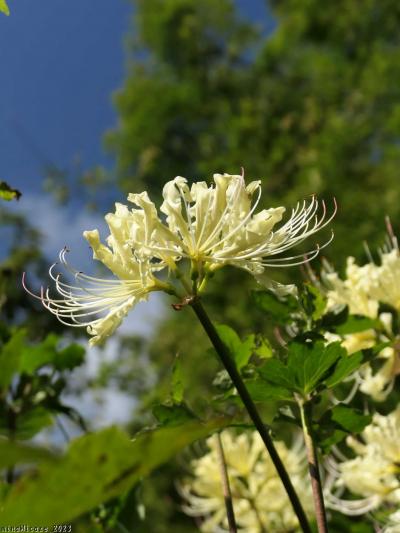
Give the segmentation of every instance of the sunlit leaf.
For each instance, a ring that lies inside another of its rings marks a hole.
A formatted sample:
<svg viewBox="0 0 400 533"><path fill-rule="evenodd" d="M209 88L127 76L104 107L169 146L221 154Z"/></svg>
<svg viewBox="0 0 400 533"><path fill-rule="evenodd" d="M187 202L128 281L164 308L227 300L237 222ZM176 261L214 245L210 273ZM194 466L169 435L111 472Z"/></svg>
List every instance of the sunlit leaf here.
<svg viewBox="0 0 400 533"><path fill-rule="evenodd" d="M100 432L86 435L73 441L65 457L55 465L42 465L34 477L24 476L15 483L4 503L0 516L1 523L27 523L31 526L47 526L56 523L67 523L97 506L125 492L141 479L149 474L154 468L167 461L184 447L226 425L226 419L218 419L203 423L196 421L191 421L176 427L164 427L141 433L133 441L118 428L110 428Z"/></svg>
<svg viewBox="0 0 400 533"><path fill-rule="evenodd" d="M3 389L9 386L14 375L18 371L22 352L26 337L26 331L23 329L17 329L12 335L8 342L4 344L0 351L0 388Z"/></svg>
<svg viewBox="0 0 400 533"><path fill-rule="evenodd" d="M7 201L10 201L14 199L18 200L23 195L20 191L11 187L4 181L0 181L0 198ZM0 0L0 10L7 15L9 15L9 11L7 6L4 1L5 0Z"/></svg>
<svg viewBox="0 0 400 533"><path fill-rule="evenodd" d="M255 348L255 335L250 335L242 341L234 330L228 326L224 325L217 325L216 328L219 335L225 345L226 345L235 361L237 368L240 369L244 367L248 362Z"/></svg>
<svg viewBox="0 0 400 533"><path fill-rule="evenodd" d="M171 395L174 402L178 404L183 401L184 391L184 376L182 370L181 358L178 355L175 359L172 371L171 391Z"/></svg>

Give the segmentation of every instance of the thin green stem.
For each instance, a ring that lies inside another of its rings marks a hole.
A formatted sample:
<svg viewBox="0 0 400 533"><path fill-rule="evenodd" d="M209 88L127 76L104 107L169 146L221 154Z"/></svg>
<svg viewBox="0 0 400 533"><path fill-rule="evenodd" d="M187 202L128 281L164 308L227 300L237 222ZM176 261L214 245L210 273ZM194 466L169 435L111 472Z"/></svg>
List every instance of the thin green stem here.
<svg viewBox="0 0 400 533"><path fill-rule="evenodd" d="M303 532L308 533L312 533L307 518L297 494L292 484L288 474L278 454L270 435L269 430L264 424L252 399L244 383L228 350L222 341L207 314L199 299L197 298L191 301L191 305L198 318L214 347L221 361L229 375L249 415L261 437L270 455L272 461L284 486Z"/></svg>
<svg viewBox="0 0 400 533"><path fill-rule="evenodd" d="M314 442L312 428L312 406L310 402L305 403L303 399L298 398L298 403L300 411L305 444L306 446L309 470L311 481L317 524L319 533L327 533L328 531L326 513L324 502L322 486L319 468L317 452Z"/></svg>
<svg viewBox="0 0 400 533"><path fill-rule="evenodd" d="M237 529L235 517L234 512L233 503L229 480L221 436L219 432L214 435L215 436L217 447L217 451L221 475L222 486L229 528L230 533L237 533Z"/></svg>

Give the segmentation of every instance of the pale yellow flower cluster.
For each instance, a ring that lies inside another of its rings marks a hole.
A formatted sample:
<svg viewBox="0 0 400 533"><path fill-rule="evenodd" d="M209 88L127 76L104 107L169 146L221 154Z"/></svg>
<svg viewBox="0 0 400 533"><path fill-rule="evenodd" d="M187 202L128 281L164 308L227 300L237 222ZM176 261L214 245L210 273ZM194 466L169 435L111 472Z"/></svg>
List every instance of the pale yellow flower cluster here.
<svg viewBox="0 0 400 533"><path fill-rule="evenodd" d="M280 479L260 437L258 432L237 434L225 430L221 435L232 495L235 517L239 530L248 533L261 533L265 531L285 533L297 531L298 523ZM228 530L217 448L215 436L206 440L209 451L202 457L192 461L193 477L180 484L180 491L185 500L184 510L188 515L203 518L200 527L201 531L209 533ZM307 467L304 451L300 439L291 450L282 442L275 443L278 452L287 470L296 491L299 495L306 512L312 514L312 495L307 473Z"/></svg>
<svg viewBox="0 0 400 533"><path fill-rule="evenodd" d="M327 287L328 309L338 304L348 305L350 314L363 315L370 318L379 318L382 325L382 332L379 334L373 329L343 336L342 343L350 354L362 349L370 348L378 342L387 341L392 338L392 315L388 313L378 313L379 302L387 303L400 312L400 256L399 251L396 247L381 254L381 264L377 265L371 262L359 267L352 257L348 258L345 279L340 279L337 273L328 266L323 273L324 282ZM384 400L391 390L394 379L399 370L399 357L395 345L386 347L377 356L383 361L378 371L374 372L370 365L366 365L359 371L360 390L378 401ZM338 340L337 336L327 335L328 340Z"/></svg>
<svg viewBox="0 0 400 533"><path fill-rule="evenodd" d="M105 280L88 276L71 268L65 260L66 249L60 253L61 264L76 278L73 285L66 283L51 267L50 275L61 298L52 298L48 290L43 290L40 298L45 306L61 321L73 326L86 326L92 337L91 344L101 343L112 334L132 307L153 291L171 292L171 285L160 280L156 275L165 269L167 274L179 273L180 262L186 259L190 264L194 293L201 290L210 273L226 265L231 265L247 270L258 278L267 266L291 266L311 259L320 252L318 247L308 253L289 257L275 258L328 224L332 217L327 220L324 203L321 217L317 217L318 203L315 198L297 205L288 221L275 230L275 225L282 220L285 208L281 207L266 209L256 212L261 196L260 181L254 181L246 185L243 175L214 174L212 186L197 181L190 188L185 178L177 177L164 186L160 214L146 192L127 196L132 207L117 203L114 213L109 213L105 218L110 230L105 244L101 243L98 230L86 231L84 235L93 250L93 257L103 263L116 278Z"/></svg>
<svg viewBox="0 0 400 533"><path fill-rule="evenodd" d="M361 440L348 436L347 443L356 454L356 458L336 463L331 463L330 467L334 469L334 477L327 492L327 502L330 507L350 515L360 515L377 509L384 504L398 507L400 503L400 472L399 468L400 460L400 404L396 410L386 416L374 414L372 423L364 429L361 435ZM363 498L358 500L342 499L338 496L345 489Z"/></svg>

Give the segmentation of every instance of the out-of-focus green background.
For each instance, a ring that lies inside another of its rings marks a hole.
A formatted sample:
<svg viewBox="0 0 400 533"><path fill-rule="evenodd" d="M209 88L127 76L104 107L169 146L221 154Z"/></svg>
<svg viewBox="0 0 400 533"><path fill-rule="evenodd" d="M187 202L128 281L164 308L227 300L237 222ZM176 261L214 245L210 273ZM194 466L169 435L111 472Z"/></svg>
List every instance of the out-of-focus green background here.
<svg viewBox="0 0 400 533"><path fill-rule="evenodd" d="M191 180L210 180L214 172L240 173L242 166L248 179L262 179L264 207L283 205L289 208L314 193L325 200L330 210L336 197L339 211L332 225L336 239L323 253L341 270L349 254L362 259L364 239L373 251L384 239L384 215L389 215L396 231L400 224L400 4L394 0L378 0L322 2L315 0L271 0L264 11L265 19L255 19L253 8L246 13L246 2L227 0L138 0L131 3L132 19L125 34L126 67L123 84L112 96L118 119L115 126L104 132L104 147L110 159L94 161L86 171L60 169L56 160L46 163L43 178L47 188L60 201L72 204L71 217L85 219L85 209L97 210L98 216L129 192L147 190L158 200L164 183L179 174ZM200 410L210 371L216 365L207 353L207 343L189 311L176 313L158 301L153 315L158 317L149 334L138 328L134 337L124 330L113 352L83 386L124 391L139 402L130 420L131 427L141 427L149 418L145 405L167 393L172 361L179 352L189 379L192 375L191 402ZM2 207L3 239L0 274L4 294L3 317L8 323L16 323L24 312L35 337L50 329L64 330L27 299L17 282L23 269L44 277L46 260L32 217L27 221L18 205L11 210ZM160 470L141 487L148 511L143 522L127 503L125 521L136 532L196 531L194 523L180 512L173 476L182 467L178 463ZM249 306L247 294L254 282L245 275L231 270L214 278L209 290L208 302L213 318L245 332L252 326L268 331L260 316ZM270 273L282 282L301 279L298 269ZM22 123L18 132L35 152L40 139L27 139ZM76 195L82 200L77 213ZM2 179L12 182L12 176L2 175Z"/></svg>

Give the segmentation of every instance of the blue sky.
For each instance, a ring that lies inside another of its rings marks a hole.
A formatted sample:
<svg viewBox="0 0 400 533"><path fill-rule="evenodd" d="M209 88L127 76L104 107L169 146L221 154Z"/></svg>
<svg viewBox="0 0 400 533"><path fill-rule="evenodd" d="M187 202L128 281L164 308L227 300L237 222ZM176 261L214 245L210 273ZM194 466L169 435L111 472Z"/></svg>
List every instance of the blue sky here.
<svg viewBox="0 0 400 533"><path fill-rule="evenodd" d="M115 124L116 116L111 103L111 96L114 90L122 85L124 76L124 61L123 38L129 27L133 9L130 0L39 0L9 0L11 16L0 16L0 58L1 72L0 95L0 177L25 191L40 191L43 165L47 159L63 169L68 169L78 156L84 168L99 164L111 165L112 161L106 157L102 149L102 137L104 132ZM240 11L251 19L259 21L265 20L265 0L236 0Z"/></svg>

